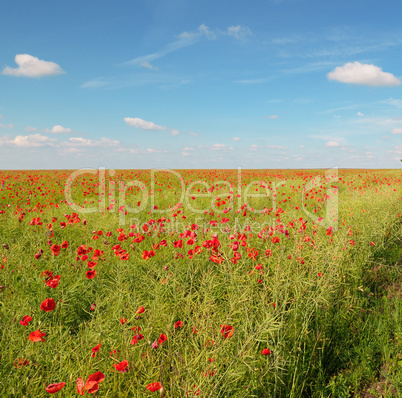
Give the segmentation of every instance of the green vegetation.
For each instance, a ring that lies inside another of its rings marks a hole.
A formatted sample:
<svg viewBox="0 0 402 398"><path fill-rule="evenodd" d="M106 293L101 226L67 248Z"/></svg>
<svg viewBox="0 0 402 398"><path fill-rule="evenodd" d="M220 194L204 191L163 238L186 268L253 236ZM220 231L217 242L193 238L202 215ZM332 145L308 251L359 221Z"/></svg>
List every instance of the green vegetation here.
<svg viewBox="0 0 402 398"><path fill-rule="evenodd" d="M97 212L79 212L66 204L65 187L69 171L0 172L0 390L4 397L44 397L50 394L44 389L53 383L66 383L55 396L77 397L77 379L82 378L84 395L92 394L104 397L143 397L147 396L184 397L396 397L402 395L402 267L402 173L396 170L347 170L330 177L323 171L246 170L242 172L240 185L237 171L184 170L173 173L157 173L154 180L149 171L119 171L112 177L106 172L104 192L96 175L84 174L71 183L72 200L87 209L92 206ZM102 371L104 381L88 383L88 376ZM42 341L32 341L29 336L38 329L45 334ZM153 392L147 386L158 382L164 387ZM143 193L154 191L154 202ZM24 316L32 320L21 325ZM252 198L251 193L266 195Z"/></svg>

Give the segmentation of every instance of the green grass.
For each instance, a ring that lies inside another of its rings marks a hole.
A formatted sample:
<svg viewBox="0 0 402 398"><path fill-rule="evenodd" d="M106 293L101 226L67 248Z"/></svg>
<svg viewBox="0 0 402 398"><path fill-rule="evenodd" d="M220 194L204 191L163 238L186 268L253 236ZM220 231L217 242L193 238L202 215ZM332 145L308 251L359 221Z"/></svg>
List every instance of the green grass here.
<svg viewBox="0 0 402 398"><path fill-rule="evenodd" d="M272 191L268 199L242 196L240 206L248 199L247 214L237 205L237 173L230 171L180 171L186 186L201 178L210 185L225 178L235 187L232 197L227 186L217 184L213 192L229 211L221 214L210 209L210 198L192 200L192 211L187 204L174 208L180 198L180 186L172 176L160 177L155 204L166 213L150 212L149 202L144 211L125 215L123 225L116 188L116 212L78 214L80 221L61 228L60 224L72 210L64 202L63 184L68 172L12 172L0 174L0 181L6 181L0 193L0 243L0 260L4 267L0 273L0 389L5 397L43 397L49 395L44 389L51 383L67 382L59 396L76 396L76 379L101 371L105 376L97 394L103 397L131 397L160 396L145 390L148 384L159 381L164 385L165 397L199 396L204 397L361 397L380 380L386 380L389 397L402 391L401 304L402 179L400 171L359 171L340 172L338 229L331 236L302 210L303 206L316 216L326 217L325 185L318 185L303 202L303 185L322 171L246 171L242 177L242 195L250 181L287 181L279 186L274 204ZM77 179L74 189L75 202L94 206L99 200L95 176ZM82 244L105 252L97 261L95 279L86 279L87 261L76 260L77 250ZM202 245L217 233L222 263L211 262L211 250ZM118 171L114 181L138 178L149 186L149 173ZM55 290L45 285L42 273L47 270L62 277ZM190 230L193 223L199 226L195 245L187 245L188 237L180 238L179 234ZM241 258L234 264L232 245L244 232L246 245L238 248ZM132 206L145 198L134 188L124 194ZM50 229L52 244L69 243L58 256L52 256L48 242ZM41 303L51 296L56 302L55 311L45 312L40 309ZM46 333L45 342L30 342L28 335L38 329ZM155 256L144 261L142 254L164 239L168 244L155 249ZM121 260L111 248L118 243L129 253L129 260ZM274 207L284 209L277 217L250 210ZM124 360L129 362L128 373L117 372L112 365ZM234 334L225 340L221 333L221 325L233 325ZM264 225L288 229L289 239L276 228L270 237ZM168 340L154 350L151 345L163 332ZM146 239L134 243L128 232L141 233ZM187 251L201 245L202 252L190 259ZM134 327L145 337L133 346ZM20 358L29 361L29 365L18 368L13 364ZM24 315L33 317L28 326L19 325ZM41 217L43 225L28 225L33 217ZM199 184L192 188L198 193L208 193L206 188ZM119 241L117 228L122 228L127 239ZM100 343L100 351L92 358L92 348ZM184 248L175 248L173 242L182 239ZM207 214L193 212L197 208L209 209ZM39 249L44 250L41 259L34 258ZM136 314L139 306L145 306L145 313ZM260 354L266 347L272 351L271 355ZM101 230L104 234L93 240L94 233ZM183 327L175 328L176 321L183 321ZM272 243L272 237L279 237L280 243ZM256 183L259 194L266 190ZM267 249L273 250L271 256L264 255ZM150 232L140 229L146 223ZM128 227L139 223L139 229ZM259 252L255 259L250 254Z"/></svg>

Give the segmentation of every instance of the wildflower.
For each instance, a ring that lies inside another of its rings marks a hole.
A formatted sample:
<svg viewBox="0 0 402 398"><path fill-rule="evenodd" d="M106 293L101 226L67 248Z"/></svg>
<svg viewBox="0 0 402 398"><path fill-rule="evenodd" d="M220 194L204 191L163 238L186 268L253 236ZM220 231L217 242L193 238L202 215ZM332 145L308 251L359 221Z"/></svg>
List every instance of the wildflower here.
<svg viewBox="0 0 402 398"><path fill-rule="evenodd" d="M85 384L82 378L78 377L80 378L77 378L76 386L77 390L77 393L81 395L81 396L84 395L84 390Z"/></svg>
<svg viewBox="0 0 402 398"><path fill-rule="evenodd" d="M158 343L161 344L167 341L167 336L165 334L161 334L158 340Z"/></svg>
<svg viewBox="0 0 402 398"><path fill-rule="evenodd" d="M175 327L176 329L179 328L183 327L183 322L182 321L178 321L175 323Z"/></svg>
<svg viewBox="0 0 402 398"><path fill-rule="evenodd" d="M92 357L95 357L97 352L99 352L101 345L101 343L98 344L98 345L93 348L92 349Z"/></svg>
<svg viewBox="0 0 402 398"><path fill-rule="evenodd" d="M86 272L86 277L89 279L93 279L96 275L96 270L90 270Z"/></svg>
<svg viewBox="0 0 402 398"><path fill-rule="evenodd" d="M43 301L40 307L43 311L48 312L54 311L56 304L53 298L51 298Z"/></svg>
<svg viewBox="0 0 402 398"><path fill-rule="evenodd" d="M27 315L25 316L21 319L20 324L24 326L28 326L29 322L31 322L32 318L29 316Z"/></svg>
<svg viewBox="0 0 402 398"><path fill-rule="evenodd" d="M162 386L160 382L153 382L155 383L148 384L146 388L148 390L152 392L154 392L158 391L162 389Z"/></svg>
<svg viewBox="0 0 402 398"><path fill-rule="evenodd" d="M113 367L118 371L124 373L128 372L127 371L126 369L128 365L128 361L126 359L118 364L113 364Z"/></svg>
<svg viewBox="0 0 402 398"><path fill-rule="evenodd" d="M95 393L99 388L99 383L103 381L105 377L103 373L99 371L89 376L85 384L85 390L89 392L90 393ZM77 390L78 388L78 379L77 381Z"/></svg>
<svg viewBox="0 0 402 398"><path fill-rule="evenodd" d="M62 383L50 384L50 385L46 387L46 391L51 394L55 393L59 391L64 387L66 383L64 382L60 382Z"/></svg>
<svg viewBox="0 0 402 398"><path fill-rule="evenodd" d="M135 335L131 341L131 345L135 345L138 341L143 339L144 336L142 334L138 334L136 335Z"/></svg>
<svg viewBox="0 0 402 398"><path fill-rule="evenodd" d="M151 345L152 349L155 349L159 347L158 342L155 340Z"/></svg>
<svg viewBox="0 0 402 398"><path fill-rule="evenodd" d="M222 329L221 330L222 337L226 338L224 339L231 337L233 335L234 331L233 326L229 325L221 325Z"/></svg>
<svg viewBox="0 0 402 398"><path fill-rule="evenodd" d="M58 256L60 253L61 246L54 244L53 244L50 249L51 249L53 257L54 256Z"/></svg>
<svg viewBox="0 0 402 398"><path fill-rule="evenodd" d="M262 350L261 354L264 355L270 355L272 352L270 349L266 348Z"/></svg>
<svg viewBox="0 0 402 398"><path fill-rule="evenodd" d="M39 330L33 331L35 332L30 333L29 338L32 342L37 342L41 341L43 342L46 340L42 337L46 335L46 333L43 333Z"/></svg>
<svg viewBox="0 0 402 398"><path fill-rule="evenodd" d="M29 365L30 362L24 359L18 359L14 362L14 366L18 369L22 368L24 366Z"/></svg>

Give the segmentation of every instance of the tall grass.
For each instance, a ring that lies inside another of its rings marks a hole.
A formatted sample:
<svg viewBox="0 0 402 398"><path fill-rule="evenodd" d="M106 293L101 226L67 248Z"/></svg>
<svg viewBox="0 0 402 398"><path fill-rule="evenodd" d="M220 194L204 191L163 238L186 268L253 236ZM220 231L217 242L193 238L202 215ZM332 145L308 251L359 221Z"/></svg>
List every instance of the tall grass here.
<svg viewBox="0 0 402 398"><path fill-rule="evenodd" d="M395 392L401 393L402 377L398 367L402 359L401 336L400 272L402 203L401 173L397 171L351 171L340 174L338 230L331 232L308 217L302 206L325 218L325 202L316 199L325 197L325 186L317 187L308 199L301 200L303 186L316 172L248 171L243 186L258 178L273 181L288 179L276 191L276 207L285 211L275 217L251 210L266 207L266 198L249 198L247 207L236 213L236 190L225 206L233 208L218 218L218 212L196 213L183 206L174 208L180 198L180 186L167 176L159 180L156 203L165 213L155 213L149 208L135 215L137 227L130 228L129 213L122 227L117 198L115 210L82 215L79 222L60 226L73 211L64 203L63 184L67 173L11 173L0 193L4 214L0 214L1 258L4 269L0 270L0 390L8 397L41 397L49 395L44 388L52 383L67 382L59 396L77 396L75 381L100 371L106 375L96 395L107 397L139 397L159 395L145 390L148 384L159 381L163 385L165 397L347 397L362 394L383 372ZM96 182L93 176L76 180L74 202L92 206L99 201ZM77 260L77 250L83 244L104 251L95 268L97 275L92 280L86 277L87 261ZM210 186L219 179L236 180L236 175L230 171L202 172L181 171L186 185L201 177ZM202 246L217 233L221 263L211 261L211 249ZM61 277L56 289L45 286L43 273L47 269ZM143 198L135 187L126 191L126 205L134 206ZM266 226L285 226L290 238L273 227L273 235L259 238L258 233ZM197 224L195 245L187 245L188 237L179 237L180 233L191 230L191 224ZM245 234L246 246L239 246L240 259L233 263L233 241L241 242L240 234ZM47 297L56 300L55 311L43 312L39 306ZM38 329L46 333L45 342L31 342L28 335ZM129 253L129 260L121 260L111 248L117 243ZM143 260L144 249L148 251L164 239L167 245L155 250L155 256ZM55 256L50 251L51 244L59 244L68 241L68 247ZM228 189L219 183L214 192L219 203ZM119 372L112 366L124 360L129 363L126 373ZM233 335L225 339L221 331L223 325L233 326ZM134 178L132 172L118 172L114 180ZM190 259L187 252L200 244L202 252ZM144 235L144 241L134 243L128 232ZM167 335L167 342L151 347L161 334ZM26 315L33 317L28 326L22 326L19 321ZM40 217L44 225L28 225L33 217ZM130 343L138 332L145 336L134 345ZM193 201L201 208L211 199L201 199ZM29 361L26 366L14 366L17 359ZM92 348L100 343L102 347L93 358ZM42 190L29 194L33 187L43 183ZM175 248L173 242L182 239L184 248ZM145 184L149 175L137 172ZM37 260L35 255L41 248L44 254ZM262 349L270 349L270 355L262 355ZM137 311L141 305L146 309L141 315ZM183 321L183 327L174 327L177 321ZM122 232L128 239L119 241ZM170 220L156 222L163 216ZM223 225L220 218L230 218ZM280 243L271 242L276 235ZM273 255L264 255L269 248ZM258 192L266 192L259 185ZM19 220L22 210L26 215Z"/></svg>

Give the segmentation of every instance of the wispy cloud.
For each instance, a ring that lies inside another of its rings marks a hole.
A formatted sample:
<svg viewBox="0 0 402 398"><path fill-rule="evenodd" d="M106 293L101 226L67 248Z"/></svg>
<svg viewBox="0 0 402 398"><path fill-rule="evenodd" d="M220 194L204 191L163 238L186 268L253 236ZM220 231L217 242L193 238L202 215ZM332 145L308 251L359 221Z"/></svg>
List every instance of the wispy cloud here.
<svg viewBox="0 0 402 398"><path fill-rule="evenodd" d="M252 35L251 30L246 26L237 25L228 27L227 29L223 31L218 29L213 30L205 24L201 24L196 31L185 31L176 36L176 40L168 44L161 49L153 53L137 57L120 65L135 65L144 67L151 70L159 70L156 66L152 65L152 62L180 49L190 46L198 42L204 38L208 40L215 40L220 35L224 35L231 36L238 40L242 40Z"/></svg>
<svg viewBox="0 0 402 398"><path fill-rule="evenodd" d="M382 101L381 102L381 103L391 105L397 108L402 109L402 100L400 99L389 98L389 99Z"/></svg>
<svg viewBox="0 0 402 398"><path fill-rule="evenodd" d="M231 26L227 28L226 32L223 33L227 35L231 36L239 40L242 40L249 36L252 36L253 34L250 29L246 26L237 25L235 26Z"/></svg>
<svg viewBox="0 0 402 398"><path fill-rule="evenodd" d="M143 130L150 131L166 130L170 132L170 134L174 135L178 135L180 130L169 128L165 126L158 125L152 122L143 120L144 119L138 118L133 118L127 117L123 119L125 121L127 125L138 128Z"/></svg>
<svg viewBox="0 0 402 398"><path fill-rule="evenodd" d="M275 76L271 76L269 77L260 78L248 79L236 80L235 83L249 85L258 84L267 83L271 81L275 78Z"/></svg>
<svg viewBox="0 0 402 398"><path fill-rule="evenodd" d="M108 137L103 137L99 140L86 139L81 137L73 137L68 139L69 140L65 142L65 144L74 146L95 147L105 147L118 146L120 143L120 141L107 138Z"/></svg>
<svg viewBox="0 0 402 398"><path fill-rule="evenodd" d="M150 63L154 61L167 55L168 54L189 46L194 44L199 41L202 37L206 37L207 39L212 40L216 38L216 34L211 31L206 25L203 24L199 26L197 31L193 32L183 32L176 37L176 40L168 44L160 50L150 54L142 56L137 57L133 59L122 64L123 65L137 65L153 70L157 70L157 68Z"/></svg>

